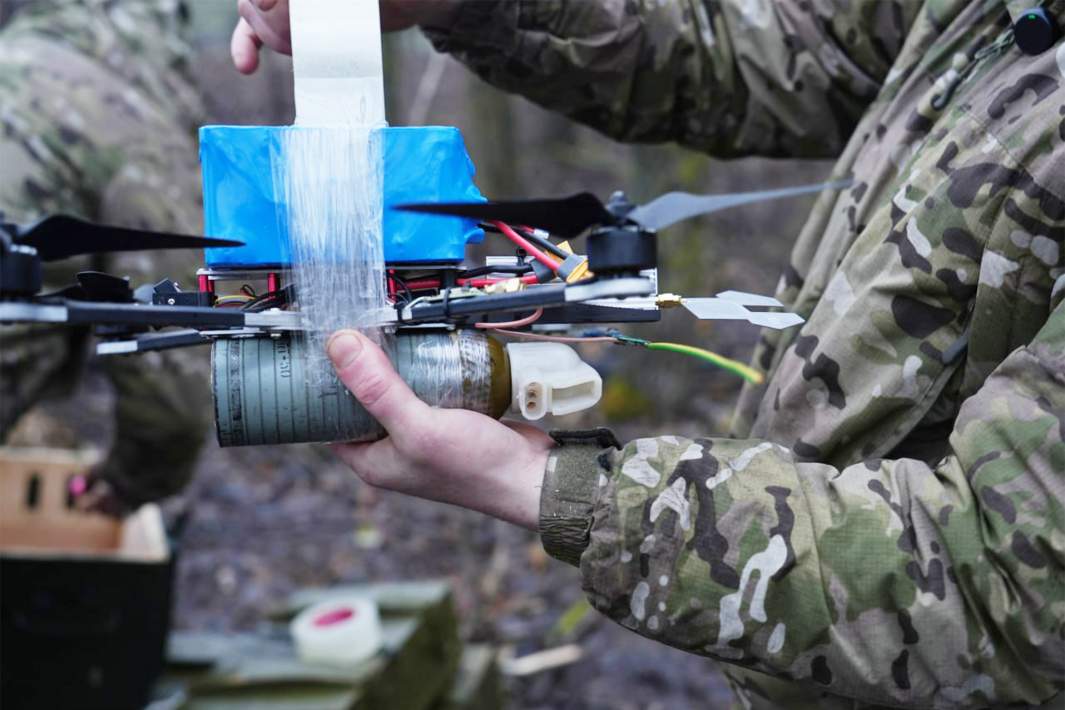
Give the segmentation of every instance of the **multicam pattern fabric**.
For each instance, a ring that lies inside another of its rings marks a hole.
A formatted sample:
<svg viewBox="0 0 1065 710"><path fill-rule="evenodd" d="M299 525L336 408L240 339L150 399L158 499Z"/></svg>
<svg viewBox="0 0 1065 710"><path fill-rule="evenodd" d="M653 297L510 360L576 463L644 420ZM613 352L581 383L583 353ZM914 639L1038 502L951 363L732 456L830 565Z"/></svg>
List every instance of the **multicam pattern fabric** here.
<svg viewBox="0 0 1065 710"><path fill-rule="evenodd" d="M52 212L73 214L107 223L199 234L201 226L197 152L193 131L202 114L196 93L180 71L186 50L178 37L182 9L172 0L80 1L38 0L24 4L0 33L0 209L9 221L28 222ZM117 393L115 443L101 473L131 506L175 492L189 479L205 430L209 408L206 367L187 353L105 361L105 367ZM0 326L0 441L27 409L51 391L66 389L77 379L87 346L87 334L78 328ZM134 253L102 260L76 259L49 265L45 279L56 288L73 283L75 272L91 267L130 277L134 286L169 276L189 283L197 255Z"/></svg>
<svg viewBox="0 0 1065 710"><path fill-rule="evenodd" d="M1028 3L979 0L584 2L546 1L466 3L453 29L428 32L438 48L454 53L485 79L625 140L671 140L718 155L838 156L836 176L853 176L852 188L820 198L796 245L777 296L808 320L800 329L763 335L754 362L769 374L765 386L744 391L731 438L634 440L619 451L556 454L544 482L544 543L561 558L578 559L594 606L639 634L731 663L726 670L744 707L982 707L1060 702L1065 673L1065 42L1029 57L1013 43L1011 21ZM1065 25L1065 1L1042 4Z"/></svg>

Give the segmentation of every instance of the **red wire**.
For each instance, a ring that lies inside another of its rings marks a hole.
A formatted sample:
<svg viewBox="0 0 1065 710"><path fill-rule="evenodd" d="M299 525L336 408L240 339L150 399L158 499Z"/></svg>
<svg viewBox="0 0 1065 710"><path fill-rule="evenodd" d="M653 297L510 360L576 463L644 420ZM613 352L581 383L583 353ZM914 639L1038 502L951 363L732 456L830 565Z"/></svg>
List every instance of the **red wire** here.
<svg viewBox="0 0 1065 710"><path fill-rule="evenodd" d="M494 277L490 278L458 279L459 285L465 285L473 287L482 287L509 280L509 278L503 278ZM521 282L527 284L535 284L539 281L535 275L530 274L519 278Z"/></svg>
<svg viewBox="0 0 1065 710"><path fill-rule="evenodd" d="M495 221L493 224L512 242L538 261L547 266L553 273L557 273L560 264L546 254L503 222ZM457 285L478 288L508 280L508 278L474 278L470 279L457 279ZM411 291L439 288L443 285L439 279L423 279L406 282L407 288ZM539 282L537 276L531 274L519 278L524 284L535 284Z"/></svg>
<svg viewBox="0 0 1065 710"><path fill-rule="evenodd" d="M414 280L405 282L408 289L412 291L438 288L442 285L439 279L423 279L419 280Z"/></svg>
<svg viewBox="0 0 1065 710"><path fill-rule="evenodd" d="M505 322L491 323L493 322L479 322L474 324L476 328L493 330L498 329L503 329L516 328L528 325L539 319L543 313L543 307L537 309L530 315L521 319Z"/></svg>
<svg viewBox="0 0 1065 710"><path fill-rule="evenodd" d="M509 278L503 278L494 277L486 278L457 279L456 284L462 286L469 286L474 288L478 288L509 280ZM422 279L406 282L407 287L412 291L432 289L441 287L441 283L439 279ZM523 283L530 284L534 284L538 282L536 275L527 275L519 278Z"/></svg>
<svg viewBox="0 0 1065 710"><path fill-rule="evenodd" d="M387 285L388 297L393 301L396 299L397 291L396 281L394 280L395 270L391 268L388 272Z"/></svg>
<svg viewBox="0 0 1065 710"><path fill-rule="evenodd" d="M520 235L509 226L502 222L498 221L490 222L495 226L510 240L538 261L542 263L554 272L558 271L559 264L526 239Z"/></svg>

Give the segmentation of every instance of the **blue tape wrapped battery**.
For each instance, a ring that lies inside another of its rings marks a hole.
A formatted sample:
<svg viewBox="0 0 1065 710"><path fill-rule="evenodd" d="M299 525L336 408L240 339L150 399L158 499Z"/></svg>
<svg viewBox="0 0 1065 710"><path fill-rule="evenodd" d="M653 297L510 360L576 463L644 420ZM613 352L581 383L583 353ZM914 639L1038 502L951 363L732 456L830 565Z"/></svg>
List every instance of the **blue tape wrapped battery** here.
<svg viewBox="0 0 1065 710"><path fill-rule="evenodd" d="M275 268L290 265L287 212L282 185L275 184L275 162L280 159L284 131L314 130L295 126L212 126L200 128L200 154L203 182L205 229L206 235L239 239L245 243L243 247L205 249L206 266L218 269ZM484 235L474 220L401 212L391 209L392 205L415 202L485 201L473 181L475 170L459 130L452 127L381 127L384 156L384 209L383 224L384 256L387 264L461 262L467 243L481 243Z"/></svg>

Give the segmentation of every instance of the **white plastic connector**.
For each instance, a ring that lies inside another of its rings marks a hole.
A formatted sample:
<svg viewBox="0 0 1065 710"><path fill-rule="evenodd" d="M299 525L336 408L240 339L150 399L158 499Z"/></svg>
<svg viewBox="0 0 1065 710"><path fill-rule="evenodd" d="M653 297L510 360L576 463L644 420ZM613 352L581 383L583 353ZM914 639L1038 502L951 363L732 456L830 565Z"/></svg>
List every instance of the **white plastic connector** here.
<svg viewBox="0 0 1065 710"><path fill-rule="evenodd" d="M512 408L520 412L527 420L537 420L549 413L555 415L565 415L586 409L595 405L602 396L602 380L597 371L581 359L574 349L564 344L547 342L511 343L506 346L510 362L513 399Z"/></svg>

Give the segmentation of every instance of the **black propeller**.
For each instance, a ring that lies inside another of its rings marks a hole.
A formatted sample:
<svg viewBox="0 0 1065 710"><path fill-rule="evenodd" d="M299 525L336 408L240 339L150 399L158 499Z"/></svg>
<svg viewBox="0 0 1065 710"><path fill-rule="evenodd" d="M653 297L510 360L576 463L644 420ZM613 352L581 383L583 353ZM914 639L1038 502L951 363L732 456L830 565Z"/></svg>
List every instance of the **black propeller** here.
<svg viewBox="0 0 1065 710"><path fill-rule="evenodd" d="M593 226L633 222L647 230L662 229L683 220L744 204L788 197L830 189L839 189L849 186L850 179L771 190L715 195L697 195L681 192L666 193L641 206L633 206L625 200L612 199L609 205L605 205L591 193L583 192L566 198L534 200L469 203L428 203L397 205L398 210L466 217L486 221L501 221L513 224L537 227L564 238L574 237Z"/></svg>
<svg viewBox="0 0 1065 710"><path fill-rule="evenodd" d="M73 256L106 252L173 249L195 249L211 247L242 246L243 242L236 240L194 236L110 226L97 224L67 215L52 215L30 225L16 228L14 243L34 247L43 261L53 261Z"/></svg>

